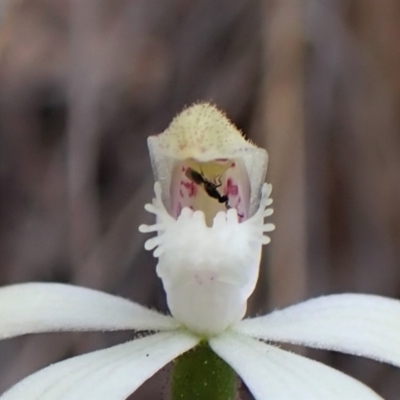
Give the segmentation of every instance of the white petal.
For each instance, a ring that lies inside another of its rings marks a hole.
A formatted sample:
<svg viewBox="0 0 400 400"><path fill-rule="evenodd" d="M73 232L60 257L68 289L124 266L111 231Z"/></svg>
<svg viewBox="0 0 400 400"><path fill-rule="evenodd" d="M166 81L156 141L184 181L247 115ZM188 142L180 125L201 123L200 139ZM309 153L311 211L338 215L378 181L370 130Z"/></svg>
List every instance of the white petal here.
<svg viewBox="0 0 400 400"><path fill-rule="evenodd" d="M209 341L211 348L233 368L241 377L257 400L322 400L382 400L382 398L360 382L342 373L320 363L244 336L231 333L227 333Z"/></svg>
<svg viewBox="0 0 400 400"><path fill-rule="evenodd" d="M50 366L28 377L16 385L2 396L0 400L81 400L96 399L119 400L125 399L143 383L165 365L181 354L198 344L198 339L188 334L175 331L159 333L130 342L69 359Z"/></svg>
<svg viewBox="0 0 400 400"><path fill-rule="evenodd" d="M81 331L104 330L122 330L126 329L143 330L156 330L177 329L177 322L170 317L165 316L125 299L98 291L71 285L50 283L27 283L4 287L0 289L0 339L31 333L73 330Z"/></svg>
<svg viewBox="0 0 400 400"><path fill-rule="evenodd" d="M307 301L270 314L262 317L244 320L238 323L234 330L247 335L263 339L304 345L317 348L334 350L366 357L400 366L400 301L373 295L351 294L325 296Z"/></svg>

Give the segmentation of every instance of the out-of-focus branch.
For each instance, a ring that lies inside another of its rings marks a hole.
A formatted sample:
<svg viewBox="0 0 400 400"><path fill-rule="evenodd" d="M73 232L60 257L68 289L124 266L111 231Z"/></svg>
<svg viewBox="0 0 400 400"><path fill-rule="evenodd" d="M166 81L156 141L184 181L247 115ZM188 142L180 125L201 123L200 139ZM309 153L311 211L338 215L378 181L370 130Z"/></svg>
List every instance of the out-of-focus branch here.
<svg viewBox="0 0 400 400"><path fill-rule="evenodd" d="M85 275L97 271L98 278L96 280L99 289L107 289L116 285L127 273L127 269L131 267L132 259L142 250L146 237L138 231L138 227L143 220L143 212L141 212L143 205L151 199L152 187L152 180L147 178L128 203L122 210L108 230L99 241L85 263L82 266L82 270ZM113 274L107 273L112 268ZM88 282L89 287L93 285Z"/></svg>
<svg viewBox="0 0 400 400"><path fill-rule="evenodd" d="M14 0L16 1L10 0L1 0L0 5L0 24L3 24L6 19L13 8L21 2L21 0Z"/></svg>
<svg viewBox="0 0 400 400"><path fill-rule="evenodd" d="M270 307L284 306L303 299L306 294L307 273L306 258L306 212L305 189L305 142L303 105L304 89L304 59L305 51L303 17L303 2L289 0L267 1L265 3L266 20L265 25L265 83L261 111L266 135L258 140L266 146L271 157L270 170L267 178L274 186L274 222L277 228L273 235L273 244L269 249L269 273L267 286Z"/></svg>
<svg viewBox="0 0 400 400"><path fill-rule="evenodd" d="M70 0L71 11L70 28L70 71L68 87L69 103L69 117L67 155L68 159L68 198L70 218L71 261L76 271L76 281L82 283L80 277L80 268L85 258L96 242L99 234L98 202L96 190L96 173L99 143L99 83L98 78L99 66L96 62L100 51L95 49L96 35L98 33L99 1L95 0Z"/></svg>
<svg viewBox="0 0 400 400"><path fill-rule="evenodd" d="M329 291L332 263L329 246L329 186L331 177L329 173L330 134L335 116L335 97L339 76L343 69L343 58L344 46L349 44L349 37L345 35L343 24L344 3L333 1L308 1L305 10L305 26L308 45L312 56L308 57L308 74L311 78L307 86L305 102L305 125L307 132L307 174L308 178L307 187L308 197L307 201L308 219L310 226L308 230L309 240L309 266L310 280L308 285L311 295L318 295Z"/></svg>
<svg viewBox="0 0 400 400"><path fill-rule="evenodd" d="M6 47L8 31L9 31L10 21L12 18L13 14L17 11L23 0L0 0L0 58L2 57L5 47Z"/></svg>

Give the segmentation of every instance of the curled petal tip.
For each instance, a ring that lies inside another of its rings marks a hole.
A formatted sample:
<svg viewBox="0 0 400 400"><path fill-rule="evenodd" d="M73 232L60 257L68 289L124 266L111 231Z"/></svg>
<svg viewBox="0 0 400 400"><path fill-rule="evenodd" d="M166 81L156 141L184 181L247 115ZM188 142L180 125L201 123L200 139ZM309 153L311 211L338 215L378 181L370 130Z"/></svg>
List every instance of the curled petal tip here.
<svg viewBox="0 0 400 400"><path fill-rule="evenodd" d="M147 225L143 224L138 227L139 232L144 233L150 232L149 231L149 226Z"/></svg>
<svg viewBox="0 0 400 400"><path fill-rule="evenodd" d="M205 225L205 217L204 212L203 212L199 210L198 210L194 212L193 213L193 218L194 220L204 222Z"/></svg>
<svg viewBox="0 0 400 400"><path fill-rule="evenodd" d="M146 241L144 246L146 250L152 250L158 246L161 242L160 237L157 236L152 238Z"/></svg>
<svg viewBox="0 0 400 400"><path fill-rule="evenodd" d="M192 211L189 207L184 207L181 212L180 217L179 215L178 219L186 219L192 217L193 213L193 209Z"/></svg>
<svg viewBox="0 0 400 400"><path fill-rule="evenodd" d="M159 258L164 252L164 249L160 246L158 247L154 250L153 255L155 258Z"/></svg>
<svg viewBox="0 0 400 400"><path fill-rule="evenodd" d="M272 223L266 223L268 224L264 224L263 228L263 232L271 232L275 230L275 225Z"/></svg>
<svg viewBox="0 0 400 400"><path fill-rule="evenodd" d="M152 204L148 204L150 203L146 204L145 203L144 209L148 212L154 214L158 213L157 212L157 208Z"/></svg>
<svg viewBox="0 0 400 400"><path fill-rule="evenodd" d="M271 242L271 238L267 236L263 236L261 240L263 245L266 245L270 243Z"/></svg>
<svg viewBox="0 0 400 400"><path fill-rule="evenodd" d="M267 217L271 216L274 212L275 211L271 208L267 209L266 209L263 214L263 217Z"/></svg>

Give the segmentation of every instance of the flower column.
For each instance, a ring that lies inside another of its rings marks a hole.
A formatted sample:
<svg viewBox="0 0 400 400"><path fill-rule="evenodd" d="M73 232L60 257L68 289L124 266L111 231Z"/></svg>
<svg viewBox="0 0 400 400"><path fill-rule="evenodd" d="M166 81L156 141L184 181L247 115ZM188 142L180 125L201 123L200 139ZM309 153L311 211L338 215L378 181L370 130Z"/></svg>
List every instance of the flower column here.
<svg viewBox="0 0 400 400"><path fill-rule="evenodd" d="M262 191L267 165L267 153L246 140L221 112L209 104L197 104L185 110L174 119L168 129L160 135L149 138L149 147L156 180L156 197L147 210L157 215L157 223L152 226L142 226L141 231L158 231L158 236L148 241L145 248L155 249L154 255L159 258L157 273L162 280L167 296L168 305L173 316L191 331L204 336L205 340L225 330L245 316L248 298L254 290L258 277L262 244L269 242L269 238L263 236L263 232L273 230L273 224L263 225L263 218L272 212L264 208L272 202L268 198L272 187L266 185ZM173 380L173 396L177 399L234 399L236 395L236 380L233 370L204 344L177 359Z"/></svg>

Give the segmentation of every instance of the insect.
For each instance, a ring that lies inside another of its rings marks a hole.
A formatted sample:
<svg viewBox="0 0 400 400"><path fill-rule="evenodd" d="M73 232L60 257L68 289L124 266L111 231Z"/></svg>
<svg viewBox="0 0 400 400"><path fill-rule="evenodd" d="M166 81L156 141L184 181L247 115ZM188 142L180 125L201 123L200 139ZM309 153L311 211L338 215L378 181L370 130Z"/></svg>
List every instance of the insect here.
<svg viewBox="0 0 400 400"><path fill-rule="evenodd" d="M198 172L190 168L189 167L185 173L186 177L198 185L203 187L207 194L212 198L216 199L220 204L224 203L227 209L231 209L228 203L229 199L227 195L221 195L217 189L219 187L222 185L219 177L216 183L210 181L205 178L203 172Z"/></svg>

